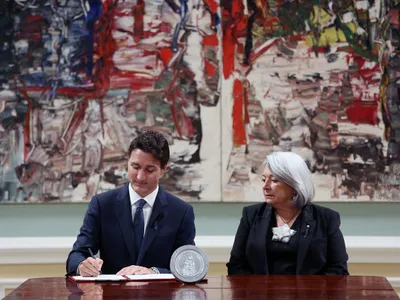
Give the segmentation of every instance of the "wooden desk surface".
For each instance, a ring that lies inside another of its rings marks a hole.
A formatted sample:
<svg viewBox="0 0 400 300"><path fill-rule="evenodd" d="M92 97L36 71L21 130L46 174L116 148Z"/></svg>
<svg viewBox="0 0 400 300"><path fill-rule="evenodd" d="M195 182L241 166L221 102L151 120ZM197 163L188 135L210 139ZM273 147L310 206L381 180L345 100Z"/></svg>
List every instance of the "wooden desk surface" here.
<svg viewBox="0 0 400 300"><path fill-rule="evenodd" d="M183 299L188 300L217 299L303 299L311 300L320 299L369 299L373 300L390 299L400 299L385 277L365 276L237 276L233 277L221 276L207 276L208 282L197 284L185 284L174 281L113 283L109 282L99 283L75 283L68 279L60 277L48 278L36 278L27 280L4 299L10 300L21 299L152 299Z"/></svg>

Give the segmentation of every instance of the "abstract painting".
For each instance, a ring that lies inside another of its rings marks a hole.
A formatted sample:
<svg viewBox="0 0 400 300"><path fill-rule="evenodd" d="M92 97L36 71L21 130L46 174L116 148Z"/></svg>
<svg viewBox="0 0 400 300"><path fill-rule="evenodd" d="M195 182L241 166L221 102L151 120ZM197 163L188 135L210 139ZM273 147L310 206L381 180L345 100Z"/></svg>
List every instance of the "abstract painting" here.
<svg viewBox="0 0 400 300"><path fill-rule="evenodd" d="M112 0L11 0L1 2L0 13L0 198L0 202L56 202L89 201L93 195L127 183L127 150L132 139L143 129L152 128L165 134L171 144L171 158L168 171L162 180L166 189L186 199L197 200L205 198L220 201L221 185L215 178L207 177L207 172L220 168L220 156L213 153L219 151L219 135L211 134L219 124L219 87L218 32L220 24L215 3L209 0L202 1ZM203 129L203 123L209 123L208 128Z"/></svg>
<svg viewBox="0 0 400 300"><path fill-rule="evenodd" d="M340 1L261 1L221 0L223 32L222 49L224 79L229 82L226 93L222 95L223 119L223 143L224 150L223 201L235 201L243 199L254 202L262 198L259 173L266 155L276 150L296 152L304 158L312 171L316 191L315 200L352 201L399 201L400 183L400 60L399 1Z"/></svg>
<svg viewBox="0 0 400 300"><path fill-rule="evenodd" d="M67 202L89 201L93 195L127 183L127 150L130 142L141 130L152 129L162 132L171 145L171 161L161 183L167 190L188 201L262 201L260 172L266 155L277 150L294 151L304 158L311 169L316 190L315 201L399 201L400 183L400 61L399 0L326 1L240 0L7 0L0 3L0 203Z"/></svg>

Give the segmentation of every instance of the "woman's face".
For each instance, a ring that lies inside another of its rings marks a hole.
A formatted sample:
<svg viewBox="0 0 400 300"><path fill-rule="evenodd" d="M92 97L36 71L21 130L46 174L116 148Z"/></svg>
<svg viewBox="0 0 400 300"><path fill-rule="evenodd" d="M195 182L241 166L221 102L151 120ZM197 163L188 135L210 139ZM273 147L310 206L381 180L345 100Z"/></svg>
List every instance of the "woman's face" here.
<svg viewBox="0 0 400 300"><path fill-rule="evenodd" d="M263 188L263 192L266 202L272 206L279 206L286 205L291 206L292 204L291 202L293 198L294 189L286 183L280 181L272 175L267 165L264 169L262 176Z"/></svg>

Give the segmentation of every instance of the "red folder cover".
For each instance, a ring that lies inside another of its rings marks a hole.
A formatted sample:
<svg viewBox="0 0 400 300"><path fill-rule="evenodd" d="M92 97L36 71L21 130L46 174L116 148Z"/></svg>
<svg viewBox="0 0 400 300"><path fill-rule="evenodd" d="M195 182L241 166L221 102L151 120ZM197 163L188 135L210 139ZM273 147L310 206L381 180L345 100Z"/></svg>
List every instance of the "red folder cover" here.
<svg viewBox="0 0 400 300"><path fill-rule="evenodd" d="M68 276L69 279L75 282L101 282L110 281L114 282L123 281L149 281L172 280L176 280L176 278L171 274L156 274L134 275L121 275L105 274L101 274L100 276L94 277L72 276Z"/></svg>
<svg viewBox="0 0 400 300"><path fill-rule="evenodd" d="M176 281L177 279L171 274L156 274L134 275L120 275L106 274L102 274L96 277L71 276L66 277L74 282L84 283L85 282L116 282L137 281ZM205 279L201 279L200 283L205 283L209 280Z"/></svg>

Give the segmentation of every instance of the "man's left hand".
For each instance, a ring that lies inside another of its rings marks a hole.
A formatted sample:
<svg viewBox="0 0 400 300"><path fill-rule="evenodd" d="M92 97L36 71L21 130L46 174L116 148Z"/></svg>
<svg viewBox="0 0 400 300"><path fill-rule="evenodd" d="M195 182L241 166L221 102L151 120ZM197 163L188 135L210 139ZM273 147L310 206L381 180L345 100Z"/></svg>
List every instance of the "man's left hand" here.
<svg viewBox="0 0 400 300"><path fill-rule="evenodd" d="M152 270L148 268L140 266L135 265L131 265L120 270L117 274L118 275L139 275L150 274L154 274L156 273Z"/></svg>

